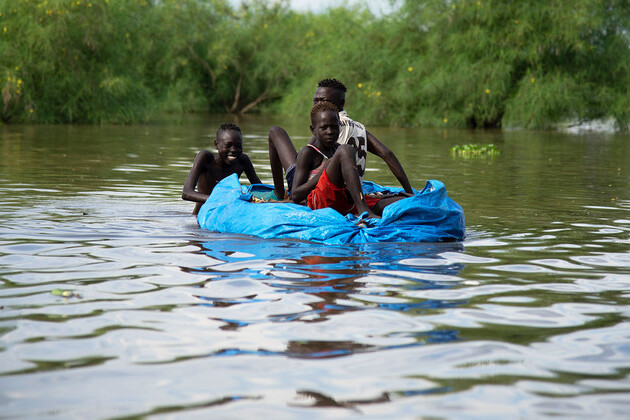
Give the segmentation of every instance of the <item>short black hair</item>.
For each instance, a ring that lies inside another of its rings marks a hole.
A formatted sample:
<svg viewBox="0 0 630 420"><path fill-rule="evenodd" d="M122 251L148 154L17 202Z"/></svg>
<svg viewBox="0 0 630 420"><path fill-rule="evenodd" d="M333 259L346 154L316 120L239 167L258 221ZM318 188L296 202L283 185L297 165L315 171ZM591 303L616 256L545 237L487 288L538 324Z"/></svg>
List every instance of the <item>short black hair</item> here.
<svg viewBox="0 0 630 420"><path fill-rule="evenodd" d="M232 123L225 123L220 126L217 131L216 137L218 138L220 133L231 130L238 132L241 137L242 137L241 129L236 125Z"/></svg>
<svg viewBox="0 0 630 420"><path fill-rule="evenodd" d="M342 82L338 80L333 78L334 79L323 79L318 82L318 87L324 87L333 88L343 92L347 92L347 88L346 87Z"/></svg>
<svg viewBox="0 0 630 420"><path fill-rule="evenodd" d="M316 103L311 109L311 113L310 111L311 118L316 114L320 112L327 111L332 111L336 113L340 112L339 111L338 107L334 104L330 102L326 101Z"/></svg>

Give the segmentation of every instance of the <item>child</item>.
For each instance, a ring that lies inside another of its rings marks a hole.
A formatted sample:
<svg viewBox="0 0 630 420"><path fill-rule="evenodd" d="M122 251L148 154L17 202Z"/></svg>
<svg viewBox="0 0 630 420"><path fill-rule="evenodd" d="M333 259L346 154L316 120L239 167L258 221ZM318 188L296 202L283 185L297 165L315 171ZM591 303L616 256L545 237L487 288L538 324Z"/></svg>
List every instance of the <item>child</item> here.
<svg viewBox="0 0 630 420"><path fill-rule="evenodd" d="M344 108L347 88L343 83L335 79L322 79L318 84L313 99L314 104L324 101L333 103L339 110L340 124L340 134L337 143L344 144L350 144L355 146L355 157L360 179L362 179L365 171L367 152L372 153L380 157L387 165L398 180L408 196L413 195L413 190L405 172L394 153L383 144L360 123L350 119ZM281 198L285 196L283 169L286 176L289 196L291 190L293 178L295 173L296 159L297 152L286 131L280 127L276 126L271 128L268 135L269 147L269 157L276 196ZM391 201L383 201L378 205L382 208Z"/></svg>
<svg viewBox="0 0 630 420"><path fill-rule="evenodd" d="M338 108L330 102L321 102L314 105L311 111L311 124L310 128L314 139L298 153L291 194L291 199L297 203L306 200L308 206L312 209L330 207L345 215L349 213L359 214L364 212L368 212L368 217L377 217L370 209L363 195L359 174L355 159L356 152L354 146L337 144L339 133L339 121Z"/></svg>
<svg viewBox="0 0 630 420"><path fill-rule="evenodd" d="M240 128L233 124L223 124L218 129L214 143L218 153L212 153L206 150L199 152L195 159L193 166L187 178L183 188L182 199L197 202L193 214L197 214L201 206L207 199L218 182L231 174L236 173L239 177L244 171L250 183L261 183L248 156L242 152L242 137Z"/></svg>

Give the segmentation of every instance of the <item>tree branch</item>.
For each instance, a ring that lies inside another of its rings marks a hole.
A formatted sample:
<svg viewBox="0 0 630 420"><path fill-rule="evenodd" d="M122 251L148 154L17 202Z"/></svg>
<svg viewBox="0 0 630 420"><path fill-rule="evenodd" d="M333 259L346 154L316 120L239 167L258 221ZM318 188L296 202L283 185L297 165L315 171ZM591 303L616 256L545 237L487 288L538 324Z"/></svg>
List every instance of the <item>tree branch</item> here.
<svg viewBox="0 0 630 420"><path fill-rule="evenodd" d="M205 70L206 70L210 77L212 82L212 88L216 88L216 75L209 64L196 53L193 48L189 45L187 47L193 58L194 59L201 63L201 64Z"/></svg>
<svg viewBox="0 0 630 420"><path fill-rule="evenodd" d="M242 83L243 75L241 74L238 81L234 98L234 101L229 111L230 113L234 113L237 109L240 96L241 87Z"/></svg>
<svg viewBox="0 0 630 420"><path fill-rule="evenodd" d="M242 108L239 112L239 114L243 115L244 114L250 110L263 101L267 99L268 90L264 92L257 98L253 101Z"/></svg>

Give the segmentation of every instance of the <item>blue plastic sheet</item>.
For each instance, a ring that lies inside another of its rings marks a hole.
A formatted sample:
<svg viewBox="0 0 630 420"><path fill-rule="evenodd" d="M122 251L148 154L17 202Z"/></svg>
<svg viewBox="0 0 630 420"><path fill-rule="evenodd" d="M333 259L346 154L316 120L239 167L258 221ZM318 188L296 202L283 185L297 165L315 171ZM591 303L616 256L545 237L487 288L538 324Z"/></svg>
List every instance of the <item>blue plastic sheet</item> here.
<svg viewBox="0 0 630 420"><path fill-rule="evenodd" d="M331 208L312 210L299 204L270 202L258 203L251 202L252 193L267 192L273 189L271 185L257 184L249 186L241 185L235 173L219 182L208 199L200 209L197 218L200 227L211 231L252 235L267 239L278 238L292 238L326 244L368 243L379 242L425 242L458 241L464 239L465 229L464 211L458 204L447 196L444 184L436 180L429 180L423 190L411 197L400 200L386 207L381 219L362 219L353 215L344 216ZM384 187L365 181L363 187L365 193L375 192L394 193L404 191L400 188Z"/></svg>

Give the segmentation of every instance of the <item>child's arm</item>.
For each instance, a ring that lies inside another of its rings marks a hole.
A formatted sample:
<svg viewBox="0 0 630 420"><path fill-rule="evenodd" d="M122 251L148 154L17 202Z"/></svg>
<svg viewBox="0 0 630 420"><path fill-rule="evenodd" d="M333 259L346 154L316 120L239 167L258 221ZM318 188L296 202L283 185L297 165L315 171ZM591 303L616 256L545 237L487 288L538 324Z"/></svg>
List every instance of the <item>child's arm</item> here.
<svg viewBox="0 0 630 420"><path fill-rule="evenodd" d="M368 151L380 157L387 164L391 171L398 180L405 191L409 194L413 195L413 190L406 174L402 166L394 153L381 142L373 135L366 130Z"/></svg>
<svg viewBox="0 0 630 420"><path fill-rule="evenodd" d="M310 192L314 189L318 182L323 170L316 175L309 179L310 171L315 168L314 163L315 154L312 148L308 147L303 147L298 154L294 178L291 193L291 200L297 203L304 201L308 196Z"/></svg>
<svg viewBox="0 0 630 420"><path fill-rule="evenodd" d="M247 154L241 154L241 163L243 166L244 171L248 179L251 184L261 184L262 182L256 173L253 165L250 159Z"/></svg>
<svg viewBox="0 0 630 420"><path fill-rule="evenodd" d="M191 201L201 203L205 203L208 197L210 192L206 193L198 192L195 189L201 173L208 159L212 159L212 154L207 151L200 151L196 157L191 170L188 175L183 188L182 197L183 200Z"/></svg>

